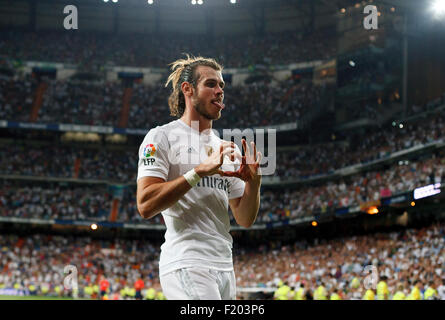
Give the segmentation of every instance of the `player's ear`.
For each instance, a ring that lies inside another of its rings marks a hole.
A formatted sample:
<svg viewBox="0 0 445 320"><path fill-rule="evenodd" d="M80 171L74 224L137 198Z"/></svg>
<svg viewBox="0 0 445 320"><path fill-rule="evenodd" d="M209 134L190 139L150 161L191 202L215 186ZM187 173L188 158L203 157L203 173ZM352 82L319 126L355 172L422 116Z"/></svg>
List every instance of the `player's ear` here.
<svg viewBox="0 0 445 320"><path fill-rule="evenodd" d="M185 96L189 96L189 97L193 96L194 89L192 84L188 82L183 82L181 85L181 89L184 95Z"/></svg>

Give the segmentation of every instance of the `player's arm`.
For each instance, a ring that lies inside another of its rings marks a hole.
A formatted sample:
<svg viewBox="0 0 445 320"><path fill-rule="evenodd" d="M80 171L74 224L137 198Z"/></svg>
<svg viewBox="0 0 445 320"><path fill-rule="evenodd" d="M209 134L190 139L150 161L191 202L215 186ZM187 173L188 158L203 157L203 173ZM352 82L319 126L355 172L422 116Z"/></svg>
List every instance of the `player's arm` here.
<svg viewBox="0 0 445 320"><path fill-rule="evenodd" d="M239 198L229 200L229 204L230 206L236 221L239 225L243 227L248 228L253 225L256 219L259 210L260 202L260 197L261 175L258 179L252 180L246 182L243 196Z"/></svg>
<svg viewBox="0 0 445 320"><path fill-rule="evenodd" d="M166 182L164 179L155 177L146 177L142 178L137 181L137 207L139 212L142 217L148 219L153 217L162 211L170 207L180 199L185 193L191 189L191 186L183 176L181 176L174 180Z"/></svg>
<svg viewBox="0 0 445 320"><path fill-rule="evenodd" d="M259 165L261 157L261 153L256 151L256 147L253 141L251 142L253 153L252 155L245 140L243 138L242 143L245 154L242 158L242 163L240 169L234 173L228 172L224 172L224 176L235 176L245 181L245 188L242 197L229 200L229 204L233 213L236 222L241 226L248 228L255 222L259 210L260 202L260 198L261 176L259 172Z"/></svg>
<svg viewBox="0 0 445 320"><path fill-rule="evenodd" d="M192 188L191 184L186 179L183 175L171 181L165 181L164 179L155 177L146 177L140 178L137 182L137 207L139 212L142 217L148 219L153 217L159 213L175 204L182 196ZM194 170L199 177L209 176L218 173L223 173L220 169L225 155L234 154L234 147L233 143L223 143L220 147L219 152L215 152L202 163L195 168Z"/></svg>

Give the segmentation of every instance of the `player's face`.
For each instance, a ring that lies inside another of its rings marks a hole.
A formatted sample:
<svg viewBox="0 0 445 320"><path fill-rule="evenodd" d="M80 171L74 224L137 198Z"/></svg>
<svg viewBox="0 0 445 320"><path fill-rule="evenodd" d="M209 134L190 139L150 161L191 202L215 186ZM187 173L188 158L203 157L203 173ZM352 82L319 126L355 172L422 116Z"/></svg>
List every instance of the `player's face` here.
<svg viewBox="0 0 445 320"><path fill-rule="evenodd" d="M205 66L198 66L197 71L200 75L195 92L192 99L195 110L202 116L209 120L218 120L221 116L221 110L225 107L223 103L224 95L224 86L225 84L222 78L222 73L213 69L213 68Z"/></svg>

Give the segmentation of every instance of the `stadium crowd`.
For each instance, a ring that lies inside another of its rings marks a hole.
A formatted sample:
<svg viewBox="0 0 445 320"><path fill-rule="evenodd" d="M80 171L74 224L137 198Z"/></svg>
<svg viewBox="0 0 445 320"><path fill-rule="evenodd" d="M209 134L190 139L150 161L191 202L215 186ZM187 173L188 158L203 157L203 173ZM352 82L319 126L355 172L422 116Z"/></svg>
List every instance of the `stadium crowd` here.
<svg viewBox="0 0 445 320"><path fill-rule="evenodd" d="M396 164L386 170L371 171L355 175L342 179L321 183L317 186L310 186L304 185L299 187L276 190L265 190L262 194L260 212L257 222L272 222L281 220L298 218L320 214L332 213L336 208L349 207L355 207L367 202L374 201L387 197L411 191L418 187L445 181L445 158L441 156L401 165Z"/></svg>
<svg viewBox="0 0 445 320"><path fill-rule="evenodd" d="M68 185L55 183L48 185L35 183L18 183L13 180L3 180L0 184L2 188L0 192L0 217L49 220L49 219L72 220L80 221L85 220L103 222L111 220L112 202L115 199L119 199L119 205L115 222L138 223L143 221L137 209L134 187L124 191L121 197L109 187L101 185L91 186L93 185ZM151 224L163 224L161 214L150 220L145 220L144 223Z"/></svg>
<svg viewBox="0 0 445 320"><path fill-rule="evenodd" d="M292 79L278 86L271 86L266 81L253 83L249 85L228 88L225 93L225 98L224 102L227 106L221 118L215 122L214 127L224 129L245 128L295 122L300 119L312 108L323 101L326 108L330 100L332 102L333 93L330 87L325 85L316 86L310 83L298 83Z"/></svg>
<svg viewBox="0 0 445 320"><path fill-rule="evenodd" d="M47 90L44 95L44 100L39 112L37 121L44 123L69 123L86 125L117 126L122 106L123 87L117 82L101 82L91 83L87 81L49 81L49 85Z"/></svg>
<svg viewBox="0 0 445 320"><path fill-rule="evenodd" d="M159 258L159 246L143 241L133 240L94 240L90 238L61 236L37 235L22 237L15 235L0 235L0 289L11 288L18 290L26 290L33 295L63 296L74 295L81 298L104 299L131 299L140 298L164 300L159 281L157 262ZM64 288L66 275L64 268L69 265L76 266L78 286L76 291L73 282L70 289Z"/></svg>
<svg viewBox="0 0 445 320"><path fill-rule="evenodd" d="M400 300L445 299L445 225L438 223L426 228L340 238L333 240L300 241L290 245L274 242L253 248L234 247L234 262L238 288L274 288L274 299L357 300ZM103 72L110 66L165 67L184 52L217 58L226 68L264 68L303 61L333 58L336 54L336 38L323 33L304 35L294 32L255 36L217 37L218 44L195 36L175 35L108 35L88 33L36 32L1 30L0 35L0 59L60 62L77 65L82 71ZM85 237L35 234L11 235L1 233L0 238L0 289L27 290L33 295L68 296L97 299L165 299L160 288L158 270L159 244L144 240L99 240ZM0 217L108 221L115 193L102 183L135 183L137 171L137 151L111 150L62 145L34 145L29 143L5 145L0 154L0 174L4 175L101 180L100 184L77 185L67 182L33 182L0 178ZM331 181L285 189L263 188L258 224L331 212L336 208L351 206L412 190L416 187L445 181L445 155L437 152L412 162L394 163L385 169L373 170ZM350 136L347 141L314 146L303 146L292 152L278 152L276 176L283 180L302 179L331 172L344 167L387 157L390 153L445 138L445 115L431 115L414 125L410 123ZM264 81L238 87L228 86L226 92L226 113L216 124L215 128L241 128L295 122L316 104L327 103L329 88L290 81L275 87ZM113 126L119 126L124 88L120 82L47 81L48 85L36 122ZM166 103L169 91L160 84L148 86L134 83L127 127L148 129L172 120ZM0 120L29 121L38 80L30 76L14 80L0 75ZM163 224L161 215L144 222L137 212L134 185L125 188L121 199L116 222ZM384 82L385 68L371 68L364 74L350 74L340 80L367 89L373 84ZM76 266L80 288L72 290L63 288L66 265ZM368 265L377 268L380 279L374 289L365 289L363 271ZM351 117L366 114L376 118L375 108L368 105L361 109L351 104ZM444 101L445 96L426 105L428 110ZM412 113L423 112L425 107L413 105Z"/></svg>
<svg viewBox="0 0 445 320"><path fill-rule="evenodd" d="M292 79L274 87L265 81L257 82L242 86L236 86L226 85L224 102L226 106L222 117L214 123L214 128L241 128L239 129L293 122L297 121L305 112L316 104L326 95L333 96L326 86L315 86L310 83L296 83ZM130 112L129 125L136 128L149 128L162 123L167 123L173 119L169 114L168 107L166 103L169 92L161 85L154 87L147 91L145 86L136 84ZM149 114L143 109L147 106L151 109ZM155 91L153 95L150 90Z"/></svg>
<svg viewBox="0 0 445 320"><path fill-rule="evenodd" d="M320 31L305 35L291 31L267 34L262 36L218 36L216 46L213 39L204 42L202 36L175 34L148 35L138 34L97 34L89 32L71 33L53 31L27 32L11 30L1 30L0 35L0 56L17 60L28 61L60 62L76 65L84 70L99 71L108 66L126 66L167 68L168 64L175 60L185 52L195 55L209 56L215 58L227 68L244 68L257 65L282 65L299 62L307 61L308 57L313 60L328 59L334 57L336 53L336 36L332 35L330 30Z"/></svg>
<svg viewBox="0 0 445 320"><path fill-rule="evenodd" d="M33 95L37 86L37 80L30 76L23 76L20 81L15 81L8 77L2 76L0 73L0 118L3 120L11 120L29 122L33 100Z"/></svg>
<svg viewBox="0 0 445 320"><path fill-rule="evenodd" d="M225 91L225 102L226 108L221 119L215 122L215 128L243 128L295 122L316 104L325 103L332 103L333 91L331 86L321 85L314 85L309 82L299 82L293 79L283 81L278 85L273 85L267 81L256 82L240 86L227 85ZM65 80L46 80L48 87L43 95L43 102L39 110L36 121L40 123L64 123L119 127L124 93L124 84L120 82ZM161 83L150 85L139 83L134 83L128 86L133 88L129 109L128 122L125 127L132 128L148 129L158 125L172 121L167 102L170 90ZM0 93L0 118L5 120L29 122L31 107L35 94L35 79L31 77L23 79L4 79L0 81L1 89L6 92L5 97Z"/></svg>
<svg viewBox="0 0 445 320"><path fill-rule="evenodd" d="M256 247L234 247L234 266L237 279L238 299L246 298L241 288L256 288L260 291L266 288L278 289L273 298L281 300L325 299L364 300L397 300L445 299L445 225L437 223L425 228L330 239L319 239L303 240L285 245L275 241ZM78 284L76 296L81 298L128 299L142 298L149 299L162 299L158 274L159 244L141 240L100 240L82 237L38 235L22 236L1 234L0 239L0 288L26 289L34 295L71 296L74 291L64 289L64 267L71 264L77 268ZM378 282L370 283L371 289L365 288L365 278L370 270L365 271L367 266L374 266Z"/></svg>
<svg viewBox="0 0 445 320"><path fill-rule="evenodd" d="M296 176L302 179L317 175L333 173L335 170L362 163L363 164L376 160L387 158L392 153L442 139L445 137L445 115L441 113L435 113L424 118L409 122L404 123L400 123L377 130L374 127L364 132L351 133L346 140L316 145L301 146L296 151L278 152L276 160L277 166L277 170L276 175L283 179L295 179Z"/></svg>
<svg viewBox="0 0 445 320"><path fill-rule="evenodd" d="M323 182L310 186L305 185L294 188L289 188L276 190L268 188L263 188L260 210L256 223L265 223L287 219L299 218L316 214L332 213L336 208L347 207L354 207L366 202L378 200L382 198L411 191L418 187L445 181L445 157L440 153L429 158L400 165L396 163L387 169L369 171L336 180ZM103 187L95 186L75 186L69 185L61 187L57 186L44 187L40 185L33 187L26 185L17 185L11 180L4 180L0 198L1 216L29 218L54 219L82 219L107 220L110 214L111 202L113 198L112 192ZM125 190L122 198L117 221L128 222L142 222L137 210L134 184ZM156 219L147 220L151 224L163 223L159 215ZM232 224L235 224L232 215Z"/></svg>
<svg viewBox="0 0 445 320"><path fill-rule="evenodd" d="M86 180L99 180L111 182L129 183L135 181L137 172L137 151L129 151L88 148L80 146L71 145L31 145L9 144L2 147L4 151L0 155L0 174L29 176L67 178L74 178ZM53 156L48 160L48 155ZM135 161L128 161L132 159Z"/></svg>
<svg viewBox="0 0 445 320"><path fill-rule="evenodd" d="M444 180L444 157L440 154L433 158L401 166L393 165L390 169L369 172L338 181L332 181L307 188L288 189L281 192L265 189L262 196L262 204L258 222L268 222L318 213L329 212L338 207L353 206L385 196L411 190L416 187ZM349 141L322 145L301 147L296 151L278 152L276 175L283 179L307 178L318 174L331 173L336 169L358 163L364 163L386 157L394 152L443 138L445 133L445 116L435 113L415 122L404 123L402 128L397 124L379 131L373 131L349 136ZM20 144L4 144L0 156L0 174L43 177L74 178L115 183L127 183L135 181L137 169L137 161L134 151L129 151L89 148L83 146ZM47 191L47 195L41 197L42 187L36 191L17 192L16 197L10 193L2 196L3 216L57 218L83 218L105 220L109 213L110 199L106 192L94 195L97 191L92 188L86 197L95 199L99 204L95 209L81 210L78 204L63 202L57 211L44 202L39 204L40 198L48 199L60 197L60 190ZM137 211L133 192L126 192L119 211L119 221L139 222L140 218ZM68 188L71 199L76 199L76 188ZM162 223L159 218L148 223ZM25 203L16 200L21 198L28 199ZM48 153L52 155L51 161L47 158ZM433 104L436 108L440 101Z"/></svg>
<svg viewBox="0 0 445 320"><path fill-rule="evenodd" d="M261 288L282 287L275 292L275 299L286 300L303 300L307 299L324 300L398 300L445 299L445 225L437 223L424 228L349 237L341 237L331 240L300 241L290 245L282 245L277 241L250 251L242 248L234 255L238 287L257 287ZM371 282L367 289L365 281L372 269L366 266L375 266L374 271L379 278L375 283Z"/></svg>
<svg viewBox="0 0 445 320"><path fill-rule="evenodd" d="M299 146L293 151L278 151L276 157L276 170L275 175L284 180L304 179L323 174L331 174L336 170L360 163L364 164L376 160L385 158L395 152L439 140L445 138L445 115L436 113L415 121L403 123L403 128L398 124L377 130L373 128L361 133L349 134L347 139L316 145ZM24 145L15 143L3 145L3 151L0 155L0 174L7 174L100 180L105 180L113 182L129 183L135 180L137 169L137 150L111 150L103 148L68 145L64 144L56 145ZM48 153L54 155L53 160L49 161L47 157Z"/></svg>
<svg viewBox="0 0 445 320"><path fill-rule="evenodd" d="M1 216L6 217L13 217L29 219L51 219L80 220L91 219L99 221L108 219L110 212L112 196L102 188L87 186L65 188L57 186L46 188L40 185L30 186L25 185L19 188L12 188L5 181L2 185L1 197Z"/></svg>
<svg viewBox="0 0 445 320"><path fill-rule="evenodd" d="M411 190L416 187L430 183L443 181L444 158L440 155L435 158L402 166L395 165L388 170L369 172L339 181L333 181L308 188L288 189L283 192L264 190L261 211L258 222L269 222L287 218L301 217L316 212L322 213L344 206L354 206L383 196ZM445 117L441 114L433 114L417 121L404 123L403 129L397 124L379 131L374 131L348 136L350 141L313 146L300 147L297 151L285 152L278 152L276 175L283 179L305 178L324 173L331 173L336 169L358 163L364 163L386 157L394 152L443 138L445 133ZM73 178L121 183L133 182L136 178L137 162L133 151L112 150L60 145L21 145L16 143L2 146L4 151L0 155L0 174L45 177ZM23 203L22 206L3 195L3 207L8 209L3 215L16 216L53 217L87 217L91 219L105 219L109 212L110 199L104 195L96 196L101 209L92 209L75 213L80 208L72 205L62 205L59 211L47 211L48 205L42 204ZM140 218L137 213L134 196L128 191L120 206L119 220L139 222ZM52 197L58 197L60 191L49 191ZM76 192L74 188L69 192L74 200ZM161 219L149 221L149 223L162 223ZM38 199L39 190L30 197ZM47 154L53 155L53 160L49 161ZM432 105L437 107L440 101Z"/></svg>
<svg viewBox="0 0 445 320"><path fill-rule="evenodd" d="M276 86L267 81L255 82L241 86L226 85L225 100L226 108L221 118L215 122L214 127L218 129L231 128L248 128L294 122L300 120L317 105L322 105L326 108L333 103L334 92L332 86L326 85L314 85L309 82L300 82L290 78ZM46 80L48 87L43 96L43 102L38 112L36 121L40 123L67 123L88 125L111 126L116 127L120 126L124 85L120 82L60 80ZM147 85L139 83L134 83L130 102L127 127L132 128L148 129L173 120L169 112L167 103L169 90L160 83L156 85ZM30 122L31 108L34 100L37 80L29 75L24 78L14 79L7 77L0 78L0 118L4 120ZM443 97L439 97L422 107L414 105L412 109L420 112L424 110L430 110L442 102ZM375 119L377 111L385 107L380 104L380 109L367 105L360 107L354 105L354 109L369 111ZM389 133L397 136L377 137L383 142L395 138L401 134ZM440 125L434 127L440 130ZM417 129L412 128L408 131Z"/></svg>

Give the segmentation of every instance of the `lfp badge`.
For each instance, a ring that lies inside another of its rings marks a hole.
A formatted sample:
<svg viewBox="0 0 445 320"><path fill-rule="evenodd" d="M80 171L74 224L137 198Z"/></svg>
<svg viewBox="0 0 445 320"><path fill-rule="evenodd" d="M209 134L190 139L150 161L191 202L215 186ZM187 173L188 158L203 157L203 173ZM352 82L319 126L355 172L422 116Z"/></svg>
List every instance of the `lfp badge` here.
<svg viewBox="0 0 445 320"><path fill-rule="evenodd" d="M145 146L144 151L144 156L147 158L154 156L154 155L156 151L156 149L154 145L153 144L149 144Z"/></svg>

